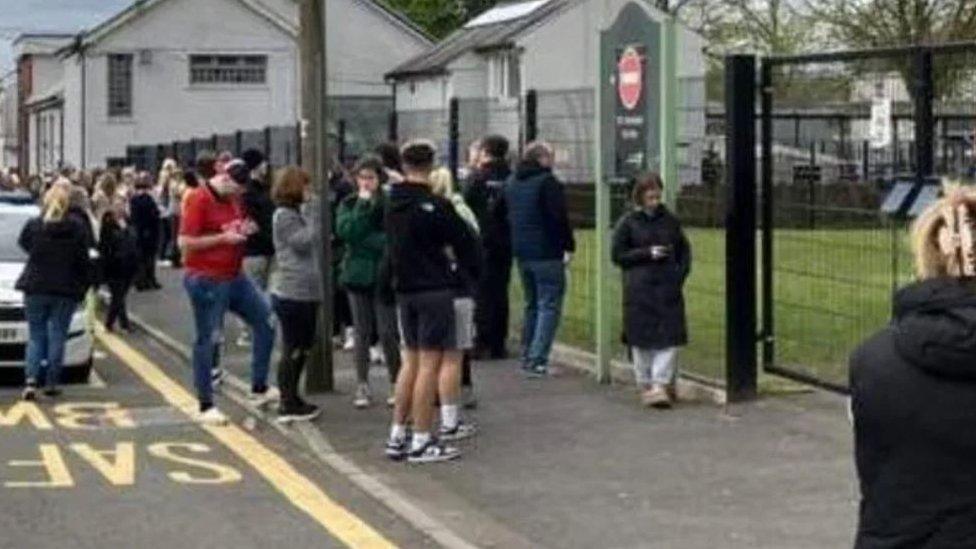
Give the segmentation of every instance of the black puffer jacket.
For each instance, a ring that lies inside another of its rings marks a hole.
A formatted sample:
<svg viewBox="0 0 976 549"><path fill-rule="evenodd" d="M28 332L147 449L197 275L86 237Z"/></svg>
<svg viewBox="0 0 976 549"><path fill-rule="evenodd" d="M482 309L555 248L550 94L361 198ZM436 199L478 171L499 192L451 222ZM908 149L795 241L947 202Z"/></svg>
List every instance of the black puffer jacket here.
<svg viewBox="0 0 976 549"><path fill-rule="evenodd" d="M456 272L452 267L452 253L457 262L457 267L475 279L479 276L481 267L480 246L462 219L458 216L450 202L431 193L427 185L408 183L402 183L391 186L386 214L385 227L389 245L389 267L381 271L382 277L389 277L392 282L392 288L398 293L408 293L452 289L458 285Z"/></svg>
<svg viewBox="0 0 976 549"><path fill-rule="evenodd" d="M273 217L276 207L271 199L269 189L259 181L253 179L249 179L243 196L243 200L248 217L255 222L258 227L258 231L248 237L245 247L245 255L249 257L260 256L273 256L275 252L273 237Z"/></svg>
<svg viewBox="0 0 976 549"><path fill-rule="evenodd" d="M618 224L613 234L612 261L623 270L624 341L627 345L647 349L663 349L684 345L688 342L684 299L682 289L691 269L691 250L678 220L662 205L652 214L642 211L627 213ZM651 254L651 246L666 246L670 251L667 257L656 259Z"/></svg>
<svg viewBox="0 0 976 549"><path fill-rule="evenodd" d="M512 253L511 233L508 216L508 210L505 198L505 186L511 175L511 168L506 160L494 160L483 167L472 172L464 187L463 195L465 201L477 217L479 227L485 253L486 267L496 266L509 271Z"/></svg>
<svg viewBox="0 0 976 549"><path fill-rule="evenodd" d="M855 433L856 459L862 494L856 549L976 548L976 362L976 287L950 279L936 279L909 286L896 294L893 324L867 340L852 356L850 374Z"/></svg>
<svg viewBox="0 0 976 549"><path fill-rule="evenodd" d="M29 295L53 295L72 298L80 302L93 280L93 270L87 245L87 232L79 222L70 218L55 222L46 223L40 218L34 218L25 225L18 240L18 244L28 255L28 261L16 284L17 289Z"/></svg>

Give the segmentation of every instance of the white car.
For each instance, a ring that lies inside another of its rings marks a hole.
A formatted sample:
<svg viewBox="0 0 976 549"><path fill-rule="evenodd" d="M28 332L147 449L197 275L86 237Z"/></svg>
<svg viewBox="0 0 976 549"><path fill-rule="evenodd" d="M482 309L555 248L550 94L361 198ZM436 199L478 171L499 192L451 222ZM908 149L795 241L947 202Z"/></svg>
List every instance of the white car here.
<svg viewBox="0 0 976 549"><path fill-rule="evenodd" d="M8 199L0 194L0 372L14 368L23 369L25 364L26 347L28 339L28 328L26 320L23 294L15 289L15 284L27 261L27 255L18 245L17 241L21 231L26 222L41 213L35 204L25 204L22 199ZM91 372L93 352L93 338L83 302L72 318L66 343L62 377L62 382L86 382Z"/></svg>

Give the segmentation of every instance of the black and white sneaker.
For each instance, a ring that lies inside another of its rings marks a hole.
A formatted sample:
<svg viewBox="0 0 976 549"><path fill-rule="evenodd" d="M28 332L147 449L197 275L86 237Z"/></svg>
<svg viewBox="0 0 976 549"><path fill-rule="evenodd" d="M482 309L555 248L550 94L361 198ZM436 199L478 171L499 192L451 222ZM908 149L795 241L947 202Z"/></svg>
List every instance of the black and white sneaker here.
<svg viewBox="0 0 976 549"><path fill-rule="evenodd" d="M321 413L321 409L314 404L303 403L293 408L288 408L282 409L276 421L282 424L288 424L300 421L311 421L318 417Z"/></svg>
<svg viewBox="0 0 976 549"><path fill-rule="evenodd" d="M22 392L22 400L27 401L35 401L37 398L37 390L36 385L32 383L27 383Z"/></svg>
<svg viewBox="0 0 976 549"><path fill-rule="evenodd" d="M461 454L458 449L450 446L443 445L439 441L432 439L420 449L411 451L407 458L408 462L412 464L422 464L443 462L453 460L459 458Z"/></svg>
<svg viewBox="0 0 976 549"><path fill-rule="evenodd" d="M390 459L394 461L401 461L405 459L409 453L409 439L405 437L402 439L388 439L385 448L385 455Z"/></svg>
<svg viewBox="0 0 976 549"><path fill-rule="evenodd" d="M442 425L438 432L438 437L440 441L455 442L467 439L475 436L478 432L477 426L460 420L455 427L449 429Z"/></svg>
<svg viewBox="0 0 976 549"><path fill-rule="evenodd" d="M211 374L212 386L216 387L220 386L223 382L224 378L224 370L220 367L211 369Z"/></svg>

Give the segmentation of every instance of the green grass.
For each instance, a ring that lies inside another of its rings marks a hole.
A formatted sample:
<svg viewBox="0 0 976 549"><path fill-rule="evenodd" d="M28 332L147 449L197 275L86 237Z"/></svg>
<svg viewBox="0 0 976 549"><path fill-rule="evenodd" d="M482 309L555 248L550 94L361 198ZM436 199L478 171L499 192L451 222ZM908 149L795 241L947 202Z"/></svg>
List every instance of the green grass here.
<svg viewBox="0 0 976 549"><path fill-rule="evenodd" d="M876 229L844 230L776 230L774 241L774 315L777 365L837 383L846 384L847 356L860 341L886 323L890 314L890 297L894 284L904 284L910 277L910 257L905 246L904 230L881 227ZM717 380L724 379L725 351L725 246L723 229L687 229L694 256L692 274L685 288L686 304L691 341L680 361L686 370ZM595 350L595 284L594 277L595 235L593 231L576 231L578 251L571 268L563 319L559 334L560 342L591 351ZM610 283L613 307L612 330L616 342L621 331L621 277L615 269ZM521 327L521 289L516 282L512 287L513 327ZM623 358L625 349L618 342L615 353ZM892 261L892 249L896 250L897 264Z"/></svg>

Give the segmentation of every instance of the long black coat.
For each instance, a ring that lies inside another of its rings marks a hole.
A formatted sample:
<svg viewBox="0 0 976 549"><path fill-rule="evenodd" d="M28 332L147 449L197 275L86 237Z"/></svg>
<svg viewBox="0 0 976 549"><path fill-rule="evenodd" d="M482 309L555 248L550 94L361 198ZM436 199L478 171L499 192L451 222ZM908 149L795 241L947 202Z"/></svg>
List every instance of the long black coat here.
<svg viewBox="0 0 976 549"><path fill-rule="evenodd" d="M618 223L613 235L612 261L623 269L624 341L629 346L648 349L663 349L687 344L688 340L684 300L682 288L691 270L691 250L679 221L662 205L652 216L642 210L626 214ZM653 259L651 246L669 246L671 251L667 258Z"/></svg>

